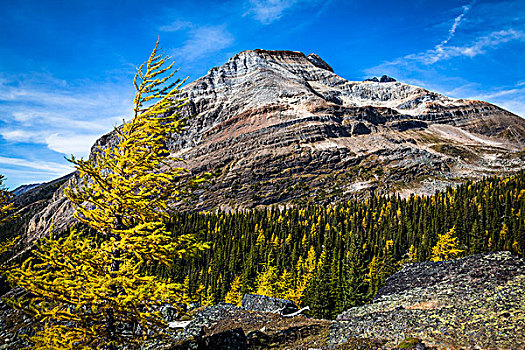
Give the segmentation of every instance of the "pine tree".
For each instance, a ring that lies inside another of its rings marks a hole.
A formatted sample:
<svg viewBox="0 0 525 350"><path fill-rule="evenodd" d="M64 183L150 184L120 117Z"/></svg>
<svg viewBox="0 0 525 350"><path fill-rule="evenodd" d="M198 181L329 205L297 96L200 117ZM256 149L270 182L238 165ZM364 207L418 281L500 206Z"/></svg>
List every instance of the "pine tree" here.
<svg viewBox="0 0 525 350"><path fill-rule="evenodd" d="M470 234L470 244L469 253L472 254L476 254L481 252L483 248L483 241L484 237L477 220L475 220L473 224L469 236Z"/></svg>
<svg viewBox="0 0 525 350"><path fill-rule="evenodd" d="M52 235L40 243L35 254L20 267L11 269L7 275L10 283L20 286L30 293L32 297L9 301L13 306L30 314L44 325L30 339L34 349L114 349L122 343L135 348L141 340L161 334L166 325L158 311L158 305L170 303L176 306L183 300L183 285L162 279L145 271L144 265L175 266L181 257L195 254L207 247L188 234L172 237L166 226L171 203L183 197L187 191L189 183L179 181L185 170L171 165L179 159L170 158L164 141L170 134L181 132L182 120L177 111L186 101L175 99L182 82L172 79L175 72L170 57L158 52L158 40L148 60L140 66L133 82L136 89L133 119L114 130L115 147L98 147L88 160L70 158L79 172L80 180L64 192L76 208L75 217L91 229L86 232L71 231L68 237L55 239ZM125 324L134 326L134 336L126 336L121 330Z"/></svg>
<svg viewBox="0 0 525 350"><path fill-rule="evenodd" d="M319 259L314 277L307 290L307 297L308 305L311 307L312 315L318 318L330 318L332 314L333 304L332 293L330 289L330 257L324 249L319 258Z"/></svg>
<svg viewBox="0 0 525 350"><path fill-rule="evenodd" d="M348 308L361 305L366 299L367 286L365 282L366 270L363 264L363 259L358 238L352 234L348 252L347 252L343 261L343 278L340 286L339 297L337 300L335 314L338 314Z"/></svg>

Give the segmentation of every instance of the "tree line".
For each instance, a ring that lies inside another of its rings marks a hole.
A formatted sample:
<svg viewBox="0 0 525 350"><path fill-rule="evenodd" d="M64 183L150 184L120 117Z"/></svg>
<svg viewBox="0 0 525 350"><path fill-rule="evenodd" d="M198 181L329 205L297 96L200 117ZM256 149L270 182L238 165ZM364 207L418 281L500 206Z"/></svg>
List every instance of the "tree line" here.
<svg viewBox="0 0 525 350"><path fill-rule="evenodd" d="M193 212L177 213L170 220L169 227L174 237L189 233L195 234L198 240L207 241L211 248L199 256L188 259L171 269L160 266L146 267L164 277L186 283L188 293L206 304L224 301L238 303L244 293L256 293L291 299L304 306L310 306L314 317L332 318L347 308L369 302L381 287L387 277L401 268L404 263L432 260L439 260L440 249L445 249L446 243L437 241L448 239L456 256L501 250L507 250L523 257L525 248L525 172L520 173L509 178L489 177L477 182L468 182L455 188L449 188L432 196L377 196L373 192L368 200L352 200L327 207L312 205L282 209L276 207L238 212L199 213Z"/></svg>

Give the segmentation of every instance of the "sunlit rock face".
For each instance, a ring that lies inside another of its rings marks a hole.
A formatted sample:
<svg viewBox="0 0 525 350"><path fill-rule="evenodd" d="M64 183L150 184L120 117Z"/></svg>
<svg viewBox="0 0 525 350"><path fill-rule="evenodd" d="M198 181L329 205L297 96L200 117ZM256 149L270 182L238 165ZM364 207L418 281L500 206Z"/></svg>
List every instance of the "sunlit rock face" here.
<svg viewBox="0 0 525 350"><path fill-rule="evenodd" d="M222 66L211 69L208 74L187 85L184 93L189 99L188 111L192 116L184 134L169 141L174 153L186 159L189 168L198 172L207 171L218 173L209 191L203 191L196 205L202 209L248 207L277 203L332 202L372 189L382 193L400 192L403 196L411 193L432 194L435 190L472 178L495 173L511 173L524 165L522 149L525 144L525 123L523 119L496 106L481 101L457 100L417 87L394 81L389 77L383 77L377 82L353 82L340 77L317 55L306 56L300 52L255 50L238 53Z"/></svg>
<svg viewBox="0 0 525 350"><path fill-rule="evenodd" d="M195 174L209 172L214 174L207 188L196 191L191 201L181 206L186 209L209 210L221 209L232 210L273 204L294 205L310 202L327 204L353 196L365 196L369 193L430 194L447 186L493 174L508 175L524 167L525 120L494 105L484 102L449 98L422 88L383 78L372 81L349 81L335 74L332 68L317 55L290 51L249 50L235 55L222 66L213 68L204 76L184 86L183 96L190 98L182 114L188 117L183 135L174 135L166 142L174 155L185 159L185 167ZM66 227L72 222L70 205L59 190L49 205L31 218L26 242L46 233L52 222L56 228ZM111 133L100 137L96 146L109 147L116 141Z"/></svg>

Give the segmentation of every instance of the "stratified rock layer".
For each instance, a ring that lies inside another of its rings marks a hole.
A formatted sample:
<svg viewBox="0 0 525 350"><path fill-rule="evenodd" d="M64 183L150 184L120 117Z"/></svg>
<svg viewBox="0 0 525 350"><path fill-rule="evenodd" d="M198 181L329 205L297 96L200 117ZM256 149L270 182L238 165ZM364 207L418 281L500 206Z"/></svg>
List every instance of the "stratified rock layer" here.
<svg viewBox="0 0 525 350"><path fill-rule="evenodd" d="M183 90L183 96L190 98L184 114L190 116L183 134L166 140L173 154L186 160L185 166L194 174L211 172L214 176L208 188L195 192L194 200L183 208L202 210L233 210L273 204L331 203L374 190L379 193L400 193L403 197L411 193L428 194L463 181L493 174L506 175L524 167L525 161L525 120L490 103L449 98L428 90L383 78L380 82L349 81L336 75L331 67L318 56L289 51L249 50L235 55L222 66L213 68L204 76L189 84ZM49 205L31 218L25 240L28 244L47 233L49 227L62 228L71 224L71 207L60 189ZM100 137L95 146L110 147L116 139L112 133Z"/></svg>
<svg viewBox="0 0 525 350"><path fill-rule="evenodd" d="M330 338L333 343L340 343L350 337L371 337L388 341L393 344L409 337L422 339L427 345L432 344L439 347L497 349L522 349L525 342L525 260L512 256L508 251L469 256L465 258L441 262L427 262L407 265L399 272L390 277L371 304L350 309L340 314L332 325Z"/></svg>

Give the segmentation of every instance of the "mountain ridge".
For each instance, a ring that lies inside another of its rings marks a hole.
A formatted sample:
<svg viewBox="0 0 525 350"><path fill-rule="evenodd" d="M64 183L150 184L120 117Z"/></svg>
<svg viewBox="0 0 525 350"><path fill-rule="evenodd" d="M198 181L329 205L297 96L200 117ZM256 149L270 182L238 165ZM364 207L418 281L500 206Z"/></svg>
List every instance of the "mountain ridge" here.
<svg viewBox="0 0 525 350"><path fill-rule="evenodd" d="M485 102L452 98L418 87L399 82L349 81L335 74L329 65L316 55L292 51L273 51L257 49L239 52L221 66L210 69L208 73L183 87L181 96L189 99L182 112L183 116L189 116L183 133L165 141L174 156L184 159L183 165L193 174L208 172L215 174L207 188L196 190L190 204L182 204L181 209L204 210L232 210L277 204L282 205L299 205L311 202L332 203L354 196L366 196L371 190L381 194L396 193L404 197L413 194L431 194L436 190L493 174L509 175L525 167L525 120L494 105ZM75 175L56 192L48 205L30 219L25 239L27 245L46 234L51 226L60 231L72 224L73 209L63 194L63 187L78 179ZM92 148L92 153L99 147L110 147L114 142L113 131L98 139Z"/></svg>

